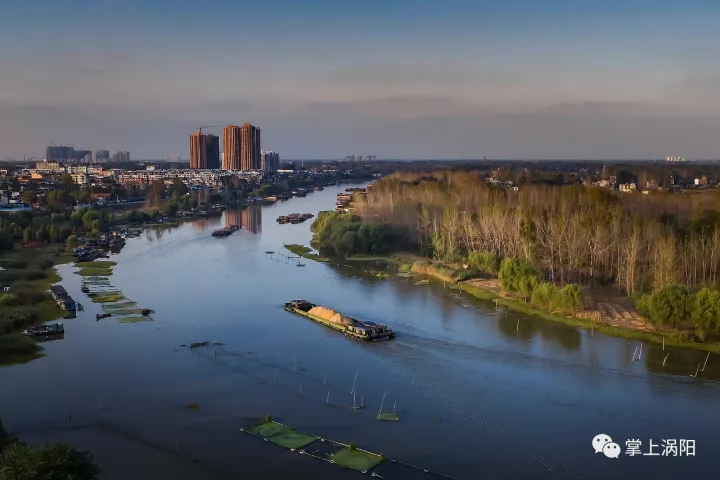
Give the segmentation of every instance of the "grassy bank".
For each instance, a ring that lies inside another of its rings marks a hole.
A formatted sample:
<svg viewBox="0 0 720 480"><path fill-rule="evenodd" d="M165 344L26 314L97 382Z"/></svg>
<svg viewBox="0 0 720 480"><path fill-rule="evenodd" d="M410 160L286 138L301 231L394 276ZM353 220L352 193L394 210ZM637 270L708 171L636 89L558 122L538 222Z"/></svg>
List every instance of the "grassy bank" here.
<svg viewBox="0 0 720 480"><path fill-rule="evenodd" d="M475 298L493 301L514 311L557 322L573 327L597 331L609 336L644 341L661 344L663 343L663 335L649 332L607 325L588 319L554 313L536 308L522 301L504 296L490 290L458 281L458 276L463 274L462 270L443 265L435 264L426 261L413 263L413 273L425 275L447 283L452 288L464 291ZM672 331L665 333L664 340L665 345L694 349L716 353L720 353L720 343L716 342L701 343L687 340L683 337L681 332Z"/></svg>
<svg viewBox="0 0 720 480"><path fill-rule="evenodd" d="M111 261L92 261L90 262L80 262L75 265L81 269L75 273L82 276L97 276L106 277L112 275L112 268L118 263Z"/></svg>
<svg viewBox="0 0 720 480"><path fill-rule="evenodd" d="M310 253L314 250L309 247L304 246L296 244L285 244L284 247L291 252L301 257L312 260L320 262L329 262L331 258L319 256L318 254Z"/></svg>
<svg viewBox="0 0 720 480"><path fill-rule="evenodd" d="M0 287L10 287L8 292L0 292L0 364L23 363L41 356L41 347L32 339L16 333L30 325L51 321L60 317L66 313L57 306L48 293L49 286L61 281L53 266L71 261L72 257L67 253L65 247L51 246L16 250L3 254L0 258Z"/></svg>
<svg viewBox="0 0 720 480"><path fill-rule="evenodd" d="M314 249L302 245L292 244L285 244L284 247L288 250L297 255L307 259L325 263L330 262L340 263L347 262L366 262L379 261L404 267L403 271L410 271L412 263L406 256L400 254L396 255L355 255L344 257L327 257L312 253Z"/></svg>

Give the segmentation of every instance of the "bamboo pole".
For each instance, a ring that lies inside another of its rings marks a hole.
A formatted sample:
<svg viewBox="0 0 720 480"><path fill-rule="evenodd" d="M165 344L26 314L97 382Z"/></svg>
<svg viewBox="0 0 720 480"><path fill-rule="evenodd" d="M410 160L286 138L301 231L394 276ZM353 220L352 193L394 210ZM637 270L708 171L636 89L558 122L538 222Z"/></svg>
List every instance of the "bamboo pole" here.
<svg viewBox="0 0 720 480"><path fill-rule="evenodd" d="M384 392L383 397L381 403L380 410L378 415L378 419L382 413L382 409L384 404L384 400L386 395L386 392Z"/></svg>
<svg viewBox="0 0 720 480"><path fill-rule="evenodd" d="M663 362L662 366L664 367L668 358L670 353L667 353L663 361Z"/></svg>
<svg viewBox="0 0 720 480"><path fill-rule="evenodd" d="M702 369L702 371L704 371L708 361L710 354L710 352L708 352L704 363Z"/></svg>

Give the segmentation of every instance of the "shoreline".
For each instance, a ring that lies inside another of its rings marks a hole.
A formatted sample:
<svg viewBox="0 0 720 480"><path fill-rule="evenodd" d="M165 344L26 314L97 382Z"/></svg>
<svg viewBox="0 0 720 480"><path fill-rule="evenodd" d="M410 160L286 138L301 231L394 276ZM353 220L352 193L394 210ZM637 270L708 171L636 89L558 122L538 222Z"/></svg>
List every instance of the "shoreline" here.
<svg viewBox="0 0 720 480"><path fill-rule="evenodd" d="M3 264L15 261L30 263L35 258L52 262L51 265L41 270L45 277L36 280L16 279L26 281L30 291L35 294L44 294L46 298L39 302L31 305L27 305L28 309L32 309L37 316L34 320L19 322L16 327L0 335L0 367L26 363L45 356L44 349L36 340L21 334L22 330L32 324L43 324L62 318L66 312L58 307L48 293L49 287L63 280L57 270L57 266L70 263L71 259L67 253L67 249L59 244L51 244L14 250L0 255ZM17 270L27 270L27 267Z"/></svg>
<svg viewBox="0 0 720 480"><path fill-rule="evenodd" d="M431 279L438 282L448 283L450 288L463 291L475 299L492 301L504 306L516 312L535 316L545 320L560 323L570 327L581 328L592 332L596 331L611 337L645 341L675 347L684 348L720 354L720 342L706 343L679 340L673 336L671 331L666 335L645 331L608 325L591 320L575 316L570 316L539 309L521 301L501 295L491 290L466 283L467 279L459 282L453 281L432 266L426 266L421 273L414 273L414 275ZM416 255L400 253L385 255L369 256L359 255L336 259L325 257L312 253L313 249L300 245L283 245L288 250L304 258L322 263L344 264L342 262L381 261L396 265L415 265L419 262L427 262L431 260ZM452 268L444 265L443 268Z"/></svg>

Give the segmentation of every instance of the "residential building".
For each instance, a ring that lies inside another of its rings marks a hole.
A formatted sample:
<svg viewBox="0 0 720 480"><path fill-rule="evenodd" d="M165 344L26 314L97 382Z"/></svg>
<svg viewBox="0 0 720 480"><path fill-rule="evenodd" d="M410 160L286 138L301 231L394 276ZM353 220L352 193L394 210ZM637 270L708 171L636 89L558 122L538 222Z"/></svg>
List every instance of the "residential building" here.
<svg viewBox="0 0 720 480"><path fill-rule="evenodd" d="M65 146L51 145L46 148L46 162L67 161L75 159L75 154L74 147L70 146Z"/></svg>
<svg viewBox="0 0 720 480"><path fill-rule="evenodd" d="M261 170L261 153L260 128L246 122L240 129L241 136L240 155L241 170Z"/></svg>
<svg viewBox="0 0 720 480"><path fill-rule="evenodd" d="M110 154L109 150L97 150L95 153L95 161L102 163L102 162L106 162L110 160Z"/></svg>
<svg viewBox="0 0 720 480"><path fill-rule="evenodd" d="M222 169L225 170L241 170L240 151L241 153L241 127L234 125L227 125L224 129L223 133L224 149Z"/></svg>
<svg viewBox="0 0 720 480"><path fill-rule="evenodd" d="M279 155L277 152L269 151L261 151L261 169L263 172L273 174L277 172L279 164Z"/></svg>

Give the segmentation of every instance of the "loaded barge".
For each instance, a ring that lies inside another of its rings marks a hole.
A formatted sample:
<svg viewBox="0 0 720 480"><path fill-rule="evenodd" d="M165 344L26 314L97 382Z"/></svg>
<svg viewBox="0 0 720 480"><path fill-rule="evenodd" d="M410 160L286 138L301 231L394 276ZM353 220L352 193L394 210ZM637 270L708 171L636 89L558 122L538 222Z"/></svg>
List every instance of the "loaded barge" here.
<svg viewBox="0 0 720 480"><path fill-rule="evenodd" d="M391 329L386 326L371 322L358 320L341 314L331 309L316 305L306 300L293 300L285 304L284 309L289 312L298 314L341 332L346 335L366 341L382 341L389 340L395 337L395 333Z"/></svg>

